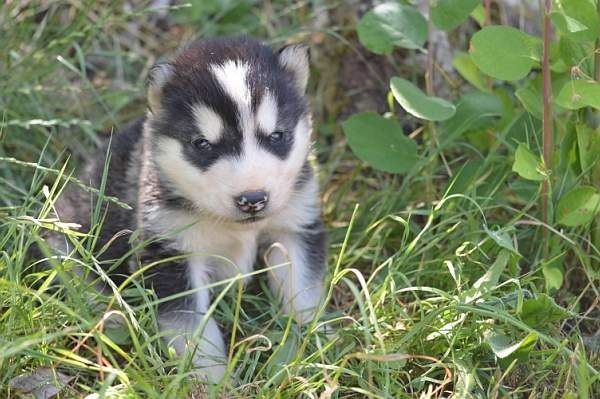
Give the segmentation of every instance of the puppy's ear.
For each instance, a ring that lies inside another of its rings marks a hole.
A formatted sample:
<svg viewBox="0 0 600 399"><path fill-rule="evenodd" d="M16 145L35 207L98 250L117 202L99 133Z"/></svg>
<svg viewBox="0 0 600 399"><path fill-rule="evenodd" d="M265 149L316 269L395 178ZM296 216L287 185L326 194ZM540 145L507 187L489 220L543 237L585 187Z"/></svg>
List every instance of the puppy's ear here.
<svg viewBox="0 0 600 399"><path fill-rule="evenodd" d="M302 95L305 92L309 76L309 64L310 58L308 46L301 44L297 44L293 45L288 45L279 50L279 62L284 68L293 74L296 86Z"/></svg>
<svg viewBox="0 0 600 399"><path fill-rule="evenodd" d="M148 91L147 95L149 108L152 113L158 113L160 109L162 90L164 86L171 78L174 72L173 66L168 63L157 63L150 70L149 76Z"/></svg>

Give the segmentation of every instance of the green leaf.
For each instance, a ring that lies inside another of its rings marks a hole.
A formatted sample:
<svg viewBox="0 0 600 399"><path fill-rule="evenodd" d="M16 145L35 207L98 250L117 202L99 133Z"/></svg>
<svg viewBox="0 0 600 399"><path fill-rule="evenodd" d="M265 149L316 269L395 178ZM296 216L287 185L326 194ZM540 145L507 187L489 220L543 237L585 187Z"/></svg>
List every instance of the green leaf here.
<svg viewBox="0 0 600 399"><path fill-rule="evenodd" d="M456 112L454 116L443 123L441 127L443 137L442 146L446 145L453 141L465 132L469 130L480 129L493 125L499 116L501 116L504 108L502 103L496 95L477 91L473 91L464 94L456 107Z"/></svg>
<svg viewBox="0 0 600 399"><path fill-rule="evenodd" d="M470 398L475 396L471 394L478 387L478 378L473 366L460 359L453 360L453 364L455 376L455 380L453 390L452 398Z"/></svg>
<svg viewBox="0 0 600 399"><path fill-rule="evenodd" d="M570 65L567 65L565 61L561 55L559 43L555 42L550 43L550 55L549 53L550 61L550 71L556 74L562 74L570 70Z"/></svg>
<svg viewBox="0 0 600 399"><path fill-rule="evenodd" d="M512 360L517 359L521 361L526 361L528 358L530 353L537 341L538 336L535 332L531 332L527 336L517 343L512 343L511 339L505 335L496 333L491 333L486 335L486 341L498 359L505 359L508 361L504 364L509 364Z"/></svg>
<svg viewBox="0 0 600 399"><path fill-rule="evenodd" d="M404 135L401 127L397 121L384 118L375 112L365 112L352 116L341 125L347 138L349 145L356 156L362 160L367 162L377 169L394 173L407 172L418 161L417 146L415 142Z"/></svg>
<svg viewBox="0 0 600 399"><path fill-rule="evenodd" d="M297 335L289 334L283 342L276 342L275 351L273 355L273 362L271 362L267 370L268 375L272 377L277 375L280 371L279 365L283 364L287 364L292 361L297 354L300 344L299 340Z"/></svg>
<svg viewBox="0 0 600 399"><path fill-rule="evenodd" d="M487 291L493 289L497 284L501 275L505 268L508 262L510 253L506 250L501 250L499 253L497 258L488 271L479 279L474 283L473 287L483 292L484 290Z"/></svg>
<svg viewBox="0 0 600 399"><path fill-rule="evenodd" d="M476 188L476 180L485 170L483 161L476 159L472 160L468 160L455 175L454 177L447 186L445 195L448 196L455 194L467 194Z"/></svg>
<svg viewBox="0 0 600 399"><path fill-rule="evenodd" d="M371 51L378 54L390 54L395 46L412 49L417 49L422 47L427 38L427 22L421 13L417 11L414 7L406 6L393 2L387 2L377 6L362 17L357 28L358 36L361 43Z"/></svg>
<svg viewBox="0 0 600 399"><path fill-rule="evenodd" d="M546 290L551 293L556 291L560 289L563 283L564 279L564 274L560 267L552 262L544 262L542 266L542 272L544 276L545 282Z"/></svg>
<svg viewBox="0 0 600 399"><path fill-rule="evenodd" d="M578 394L580 399L587 399L597 397L597 372L594 372L593 378L588 369L588 358L593 356L589 356L589 353L596 353L593 350L589 352L585 347L585 345L578 345L575 351L577 358L577 365L574 369L575 378ZM593 360L591 364L596 364Z"/></svg>
<svg viewBox="0 0 600 399"><path fill-rule="evenodd" d="M435 97L430 97L426 95L416 86L407 80L397 77L393 77L390 83L390 87L396 101L409 113L418 118L433 121L440 121L448 119L453 116L456 111L455 106L449 102L441 98Z"/></svg>
<svg viewBox="0 0 600 399"><path fill-rule="evenodd" d="M543 170L543 166L539 157L535 155L523 144L519 144L515 153L515 159L513 165L512 170L517 173L522 177L529 180L538 181L544 180L546 176L541 171Z"/></svg>
<svg viewBox="0 0 600 399"><path fill-rule="evenodd" d="M582 124L578 124L576 127L577 143L579 154L579 159L582 172L591 169L600 156L600 131L591 128Z"/></svg>
<svg viewBox="0 0 600 399"><path fill-rule="evenodd" d="M520 317L523 322L533 328L548 327L557 321L563 320L569 317L569 313L563 308L556 304L552 298L545 294L538 294L535 299L528 299L524 301Z"/></svg>
<svg viewBox="0 0 600 399"><path fill-rule="evenodd" d="M580 42L587 41L592 42L597 38L600 33L600 20L594 3L586 0L560 0L558 6L559 11L553 12L551 16L554 24L560 32L572 39Z"/></svg>
<svg viewBox="0 0 600 399"><path fill-rule="evenodd" d="M114 343L118 345L126 345L131 342L131 338L129 330L126 325L118 324L114 323L110 323L110 325L107 325L104 330L104 334Z"/></svg>
<svg viewBox="0 0 600 399"><path fill-rule="evenodd" d="M457 52L454 57L452 63L453 66L462 77L470 83L477 88L482 91L488 91L485 85L484 77L481 72L473 62L470 57L468 53L462 52Z"/></svg>
<svg viewBox="0 0 600 399"><path fill-rule="evenodd" d="M521 112L516 114L514 118L508 123L502 132L502 133L506 147L512 152L516 151L519 143L527 142L529 138L533 135L541 134L541 125L541 121L535 118L531 118L530 114L526 112Z"/></svg>
<svg viewBox="0 0 600 399"><path fill-rule="evenodd" d="M433 0L431 4L431 19L435 26L444 31L448 31L456 27L465 20L480 2L479 0Z"/></svg>
<svg viewBox="0 0 600 399"><path fill-rule="evenodd" d="M484 275L477 280L469 290L465 291L465 303L470 303L496 288L497 285L502 273L506 269L510 256L510 252L503 248L499 253L497 258Z"/></svg>
<svg viewBox="0 0 600 399"><path fill-rule="evenodd" d="M589 106L600 110L600 83L592 80L574 80L566 83L562 88L556 99L557 104L565 108L572 110L578 109Z"/></svg>
<svg viewBox="0 0 600 399"><path fill-rule="evenodd" d="M506 249L519 256L521 256L514 246L513 241L510 236L506 230L491 230L484 226L484 230L489 237L498 245L502 248Z"/></svg>
<svg viewBox="0 0 600 399"><path fill-rule="evenodd" d="M518 29L506 26L489 26L477 32L471 39L469 52L473 61L483 73L500 80L518 80L527 76L536 61L540 60L541 46L540 40L518 30Z"/></svg>
<svg viewBox="0 0 600 399"><path fill-rule="evenodd" d="M523 87L516 90L515 94L525 109L525 110L538 119L542 120L542 99L541 94L535 91L530 87Z"/></svg>
<svg viewBox="0 0 600 399"><path fill-rule="evenodd" d="M471 13L471 17L477 22L480 27L483 27L485 24L485 11L486 13L484 6L480 2Z"/></svg>
<svg viewBox="0 0 600 399"><path fill-rule="evenodd" d="M567 36L561 36L559 40L559 51L560 55L564 62L570 66L575 65L582 65L590 52L593 52L593 46L589 44L577 42Z"/></svg>
<svg viewBox="0 0 600 399"><path fill-rule="evenodd" d="M600 208L600 196L595 188L590 186L580 186L571 190L567 193L559 200L556 211L556 218L559 223L568 226L573 227L585 224L591 221Z"/></svg>
<svg viewBox="0 0 600 399"><path fill-rule="evenodd" d="M573 33L580 32L587 30L588 28L587 26L581 23L577 20L566 15L564 17L568 31Z"/></svg>

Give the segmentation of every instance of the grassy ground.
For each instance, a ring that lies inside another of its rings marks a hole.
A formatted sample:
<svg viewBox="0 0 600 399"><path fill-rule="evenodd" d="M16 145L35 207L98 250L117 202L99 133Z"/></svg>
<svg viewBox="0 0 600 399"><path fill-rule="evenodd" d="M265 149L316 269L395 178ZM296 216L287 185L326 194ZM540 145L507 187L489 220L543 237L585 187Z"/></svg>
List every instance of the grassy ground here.
<svg viewBox="0 0 600 399"><path fill-rule="evenodd" d="M130 7L124 2L81 2L5 3L0 9L0 332L0 398L19 397L19 376L41 375L49 368L50 379L69 379L60 397L188 397L206 395L230 397L503 397L600 397L600 359L598 352L600 269L598 251L589 244L589 228L564 230L538 222L538 190L519 181L504 158L515 127L536 132L539 126L526 116L495 132L497 143L483 152L467 141L446 151L447 164L432 162L438 154L424 150L423 161L405 176L376 173L355 158L345 144L339 125L351 109L361 108L359 97L373 94L360 86L348 88L339 76L364 74L366 81L377 82L382 60L368 60L354 39L357 3L321 3L335 15L325 26L319 26L318 2L198 2L191 7L151 11L146 3ZM288 40L304 40L312 44L315 65L311 92L314 97L317 156L321 164L324 212L330 234L330 302L318 322L300 329L280 313L261 276L242 294L237 281L225 281L214 312L230 341L230 379L219 386L200 388L187 377L189 364L173 357L157 335L154 297L134 279L110 295L97 294L73 270L76 265L96 271L94 232L67 232L77 247L77 257L40 268L48 253L33 256L30 247L43 246L42 233L51 226L52 203L72 173L99 144L99 137L144 111L144 79L151 64L197 33L202 35L245 33L264 37L277 46ZM385 83L372 104L385 104ZM551 277L558 269L565 277L560 281ZM110 318L121 318L122 325L105 321ZM321 334L323 324L333 333Z"/></svg>

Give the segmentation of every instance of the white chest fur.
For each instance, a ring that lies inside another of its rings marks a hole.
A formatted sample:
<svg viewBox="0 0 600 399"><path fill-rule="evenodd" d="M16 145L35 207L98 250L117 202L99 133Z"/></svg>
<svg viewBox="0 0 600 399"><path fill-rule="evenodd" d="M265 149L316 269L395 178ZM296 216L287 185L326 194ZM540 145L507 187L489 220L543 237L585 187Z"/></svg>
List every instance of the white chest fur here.
<svg viewBox="0 0 600 399"><path fill-rule="evenodd" d="M211 276L213 281L234 277L239 274L246 275L251 272L256 256L259 236L263 227L261 223L256 223L251 226L237 226L216 221L195 218L187 212L180 210L162 210L153 213L148 229L170 240L172 248L178 251L189 255L188 263L191 271L207 273Z"/></svg>

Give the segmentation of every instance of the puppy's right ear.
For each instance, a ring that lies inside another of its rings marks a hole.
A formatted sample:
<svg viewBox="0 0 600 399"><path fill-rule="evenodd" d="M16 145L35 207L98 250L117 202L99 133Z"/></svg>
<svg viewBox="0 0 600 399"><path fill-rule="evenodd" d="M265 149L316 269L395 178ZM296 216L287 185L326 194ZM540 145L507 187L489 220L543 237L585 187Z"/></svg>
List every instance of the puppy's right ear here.
<svg viewBox="0 0 600 399"><path fill-rule="evenodd" d="M147 97L148 97L148 104L151 112L155 114L159 112L160 108L163 87L171 78L174 72L173 66L168 63L158 63L151 68L149 74L149 81Z"/></svg>
<svg viewBox="0 0 600 399"><path fill-rule="evenodd" d="M310 60L309 49L306 45L300 44L288 45L279 50L279 62L285 69L292 73L297 88L301 94L305 93L309 77L309 69Z"/></svg>

